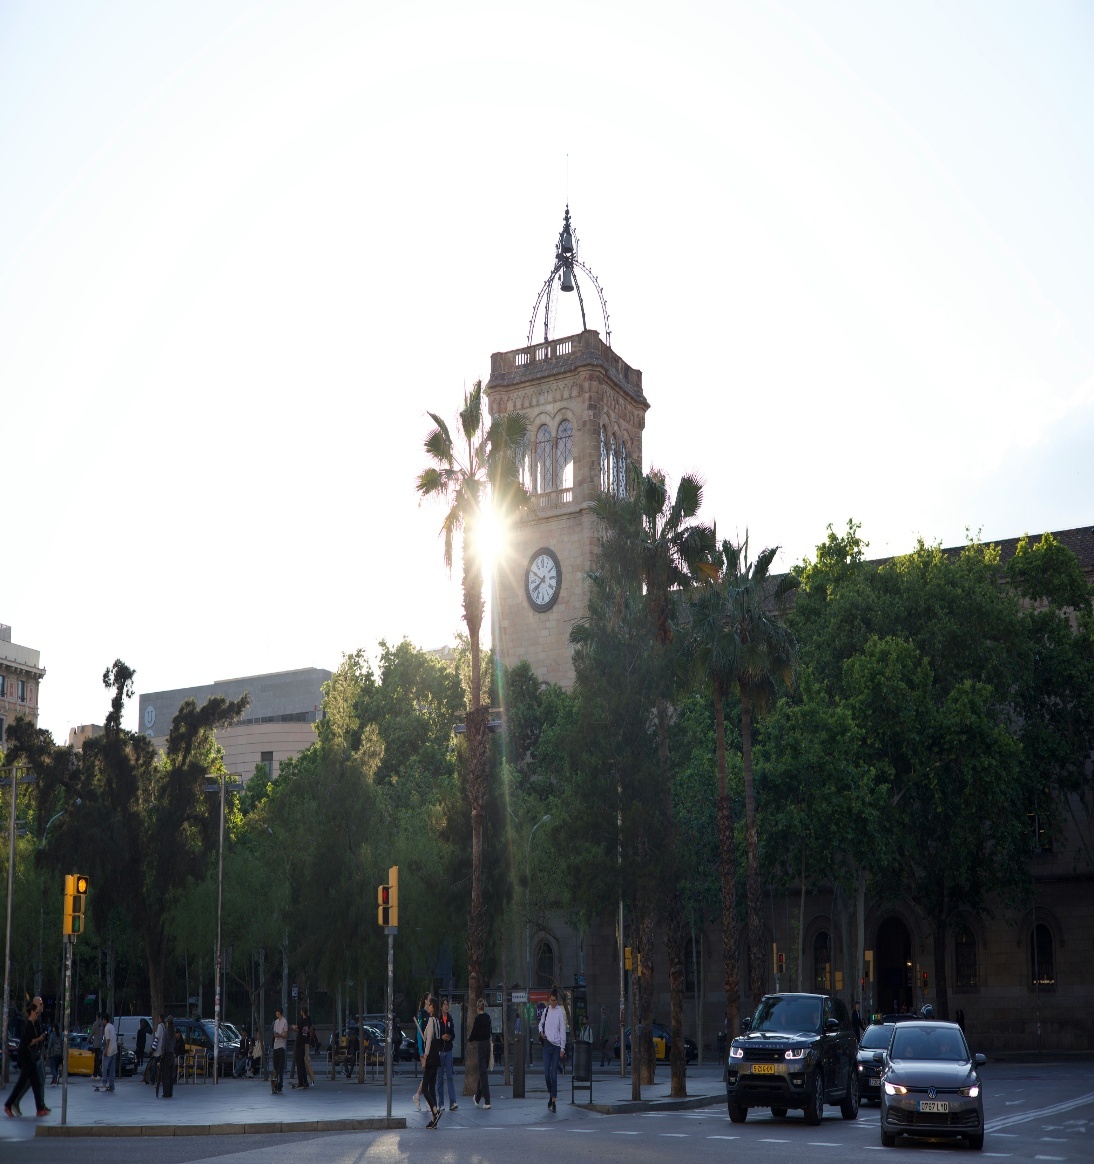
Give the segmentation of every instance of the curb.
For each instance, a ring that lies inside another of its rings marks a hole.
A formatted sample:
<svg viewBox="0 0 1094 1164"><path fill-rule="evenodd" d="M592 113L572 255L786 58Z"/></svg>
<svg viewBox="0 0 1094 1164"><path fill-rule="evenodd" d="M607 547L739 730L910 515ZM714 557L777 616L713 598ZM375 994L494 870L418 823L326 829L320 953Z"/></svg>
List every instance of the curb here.
<svg viewBox="0 0 1094 1164"><path fill-rule="evenodd" d="M39 1125L36 1129L36 1137L156 1137L259 1134L399 1130L406 1130L406 1117L367 1119L342 1119L299 1121L278 1121L247 1123L155 1125Z"/></svg>
<svg viewBox="0 0 1094 1164"><path fill-rule="evenodd" d="M618 1115L648 1112L664 1112L688 1110L712 1106L725 1102L725 1095L706 1095L678 1099L639 1101L628 1101L609 1104L597 1104L593 1103L577 1105L583 1109L604 1115Z"/></svg>

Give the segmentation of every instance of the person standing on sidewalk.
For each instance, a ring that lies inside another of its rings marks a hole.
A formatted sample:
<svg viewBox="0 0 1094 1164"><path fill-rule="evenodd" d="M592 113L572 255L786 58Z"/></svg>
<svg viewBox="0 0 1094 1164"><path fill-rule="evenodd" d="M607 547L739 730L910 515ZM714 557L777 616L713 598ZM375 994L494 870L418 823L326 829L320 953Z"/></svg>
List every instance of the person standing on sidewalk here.
<svg viewBox="0 0 1094 1164"><path fill-rule="evenodd" d="M166 1050L166 1029L164 1016L161 1012L156 1030L153 1037L151 1052L145 1076L145 1082L150 1082L154 1085L156 1098L159 1096L164 1054Z"/></svg>
<svg viewBox="0 0 1094 1164"><path fill-rule="evenodd" d="M609 1064L610 1027L606 1007L602 1005L600 1009L600 1017L598 1037L601 1053L601 1057L600 1066L603 1067Z"/></svg>
<svg viewBox="0 0 1094 1164"><path fill-rule="evenodd" d="M491 1108L489 1081L490 1060L492 1049L492 1026L490 1016L485 1013L485 1000L480 997L477 1002L477 1013L468 1039L469 1043L476 1043L478 1047L478 1074L474 1100L476 1107L483 1100L485 1109Z"/></svg>
<svg viewBox="0 0 1094 1164"><path fill-rule="evenodd" d="M101 1079L102 1061L102 1043L104 1026L103 1017L100 1012L96 1012L95 1020L92 1025L89 1032L89 1045L94 1053L93 1072L93 1079Z"/></svg>
<svg viewBox="0 0 1094 1164"><path fill-rule="evenodd" d="M305 1088L309 1086L308 1076L310 1073L309 1050L312 1028L309 1011L306 1004L301 1004L296 1029L297 1035L294 1048L294 1068L295 1082L294 1087Z"/></svg>
<svg viewBox="0 0 1094 1164"><path fill-rule="evenodd" d="M419 1059L424 1055L424 1039L425 1025L429 1016L428 1007L431 1000L431 993L427 991L420 1001L419 1009L415 1019L417 1048ZM420 1102L424 1084L424 1075L415 1093L412 1101L417 1111L421 1110Z"/></svg>
<svg viewBox="0 0 1094 1164"><path fill-rule="evenodd" d="M108 1092L114 1092L118 1049L116 1029L111 1018L108 1019L104 1027L103 1038L103 1063L102 1090Z"/></svg>
<svg viewBox="0 0 1094 1164"><path fill-rule="evenodd" d="M173 1019L170 1015L162 1025L163 1035L160 1044L160 1066L156 1089L158 1098L162 1086L163 1098L173 1098L173 1089L177 1067L176 1052L176 1034Z"/></svg>
<svg viewBox="0 0 1094 1164"><path fill-rule="evenodd" d="M33 1090L37 1116L42 1117L49 1114L49 1109L45 1105L38 1068L37 1055L45 1038L45 1034L41 1027L38 1008L33 1001L28 1006L22 1028L16 1059L20 1072L18 1079L4 1106L5 1114L10 1118L20 1114L19 1101L29 1088Z"/></svg>
<svg viewBox="0 0 1094 1164"><path fill-rule="evenodd" d="M440 1065L441 1041L440 1023L436 1015L436 1003L431 997L426 1004L427 1017L424 1025L422 1062L423 1072L422 1090L432 1116L426 1128L431 1129L436 1128L443 1113L443 1105L439 1107L437 1102L436 1085L438 1070Z"/></svg>
<svg viewBox="0 0 1094 1164"><path fill-rule="evenodd" d="M439 1105L443 1110L445 1103L445 1083L447 1079L450 1112L458 1110L453 1073L454 1038L455 1034L454 1023L450 1015L450 1005L448 997L443 997L441 1004L441 1013L438 1021L441 1034L441 1041L439 1071Z"/></svg>
<svg viewBox="0 0 1094 1164"><path fill-rule="evenodd" d="M140 1021L135 1044L136 1064L137 1070L143 1067L147 1046L147 1040L149 1032L149 1025L146 1019L142 1018Z"/></svg>
<svg viewBox="0 0 1094 1164"><path fill-rule="evenodd" d="M272 1081L272 1090L275 1095L283 1092L283 1086L288 1029L288 1024L280 1007L276 1007L276 1016L272 1027L273 1039L273 1059L274 1073Z"/></svg>
<svg viewBox="0 0 1094 1164"><path fill-rule="evenodd" d="M60 1030L54 1025L50 1030L47 1046L47 1050L51 1072L50 1086L57 1086L61 1072L63 1042Z"/></svg>
<svg viewBox="0 0 1094 1164"><path fill-rule="evenodd" d="M567 1031L565 1013L559 1005L557 987L552 987L549 998L549 1005L543 1012L539 1025L539 1031L542 1043L545 1080L548 1091L548 1109L553 1112L557 1112L557 1078L559 1063L565 1056L566 1036Z"/></svg>

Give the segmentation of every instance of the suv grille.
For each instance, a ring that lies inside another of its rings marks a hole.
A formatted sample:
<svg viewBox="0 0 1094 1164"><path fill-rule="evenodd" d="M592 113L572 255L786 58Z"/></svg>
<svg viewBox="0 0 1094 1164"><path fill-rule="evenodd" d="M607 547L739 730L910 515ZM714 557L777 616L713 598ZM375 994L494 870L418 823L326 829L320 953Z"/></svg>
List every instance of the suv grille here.
<svg viewBox="0 0 1094 1164"><path fill-rule="evenodd" d="M760 1045L745 1045L745 1060L755 1062L778 1062L784 1060L786 1048L773 1048Z"/></svg>

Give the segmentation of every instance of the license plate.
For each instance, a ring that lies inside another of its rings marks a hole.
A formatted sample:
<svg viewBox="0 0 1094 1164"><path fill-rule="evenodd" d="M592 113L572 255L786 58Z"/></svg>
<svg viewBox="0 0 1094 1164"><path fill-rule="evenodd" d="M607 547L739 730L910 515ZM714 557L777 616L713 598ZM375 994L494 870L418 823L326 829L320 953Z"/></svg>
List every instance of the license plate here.
<svg viewBox="0 0 1094 1164"><path fill-rule="evenodd" d="M871 1078L867 1078L866 1082L868 1087L878 1088L880 1084L880 1080L875 1077Z"/></svg>
<svg viewBox="0 0 1094 1164"><path fill-rule="evenodd" d="M775 1064L768 1064L756 1063L758 1064L753 1064L751 1069L753 1074L775 1074L776 1072Z"/></svg>
<svg viewBox="0 0 1094 1164"><path fill-rule="evenodd" d="M949 1102L935 1101L919 1101L918 1108L919 1112L932 1113L948 1113L949 1109Z"/></svg>

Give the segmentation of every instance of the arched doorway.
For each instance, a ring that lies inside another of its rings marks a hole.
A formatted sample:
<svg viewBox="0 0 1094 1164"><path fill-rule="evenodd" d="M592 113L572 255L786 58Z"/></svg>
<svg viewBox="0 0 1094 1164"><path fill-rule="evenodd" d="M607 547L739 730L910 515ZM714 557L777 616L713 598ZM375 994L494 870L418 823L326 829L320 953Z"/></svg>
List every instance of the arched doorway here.
<svg viewBox="0 0 1094 1164"><path fill-rule="evenodd" d="M899 917L891 916L884 920L878 928L875 949L875 960L877 980L877 1007L883 1013L909 1011L914 1008L912 941L908 928Z"/></svg>

